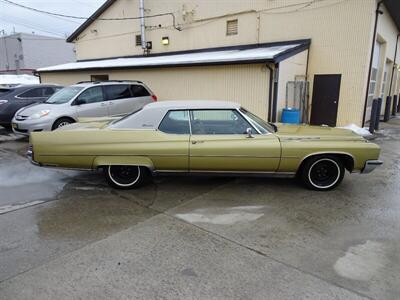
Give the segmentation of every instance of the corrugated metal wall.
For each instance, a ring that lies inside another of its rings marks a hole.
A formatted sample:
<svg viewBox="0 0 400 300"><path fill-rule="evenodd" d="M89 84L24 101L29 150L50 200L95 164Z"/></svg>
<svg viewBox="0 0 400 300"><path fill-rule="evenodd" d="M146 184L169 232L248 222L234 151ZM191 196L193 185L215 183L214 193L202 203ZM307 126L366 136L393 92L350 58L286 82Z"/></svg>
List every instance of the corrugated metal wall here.
<svg viewBox="0 0 400 300"><path fill-rule="evenodd" d="M168 68L133 70L111 70L100 72L81 71L77 72L41 73L42 82L48 82L59 83L67 85L83 80L90 80L90 75L101 74L108 74L110 80L115 79L121 79L140 80L146 83L153 91L158 96L159 100L226 100L236 102L241 104L266 120L268 111L269 79L269 72L265 65L257 64L251 64L249 65L233 65Z"/></svg>

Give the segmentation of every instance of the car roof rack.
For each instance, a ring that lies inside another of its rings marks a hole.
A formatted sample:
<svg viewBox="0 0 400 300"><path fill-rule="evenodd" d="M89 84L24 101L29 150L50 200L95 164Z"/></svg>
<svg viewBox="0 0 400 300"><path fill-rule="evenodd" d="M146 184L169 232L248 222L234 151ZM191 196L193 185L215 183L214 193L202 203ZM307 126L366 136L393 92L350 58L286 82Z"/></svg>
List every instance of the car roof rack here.
<svg viewBox="0 0 400 300"><path fill-rule="evenodd" d="M142 81L136 80L104 80L100 81L80 81L75 84L90 83L97 84L105 82L107 83L108 82L120 82L118 83L126 82L130 82L143 83Z"/></svg>

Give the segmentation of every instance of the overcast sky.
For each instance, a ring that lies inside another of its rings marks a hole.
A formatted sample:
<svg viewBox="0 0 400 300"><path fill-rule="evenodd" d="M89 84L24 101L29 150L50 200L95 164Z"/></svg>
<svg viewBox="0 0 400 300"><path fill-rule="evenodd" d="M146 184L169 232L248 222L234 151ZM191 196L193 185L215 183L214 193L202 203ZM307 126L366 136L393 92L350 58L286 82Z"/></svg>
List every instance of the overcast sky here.
<svg viewBox="0 0 400 300"><path fill-rule="evenodd" d="M0 31L5 30L6 34L14 32L14 27L16 32L36 33L36 34L59 37L65 37L71 34L84 20L79 20L48 16L43 14L31 11L8 4L0 0ZM12 1L27 6L56 13L78 16L83 16L88 17L99 7L106 1L104 0L19 0L10 0Z"/></svg>

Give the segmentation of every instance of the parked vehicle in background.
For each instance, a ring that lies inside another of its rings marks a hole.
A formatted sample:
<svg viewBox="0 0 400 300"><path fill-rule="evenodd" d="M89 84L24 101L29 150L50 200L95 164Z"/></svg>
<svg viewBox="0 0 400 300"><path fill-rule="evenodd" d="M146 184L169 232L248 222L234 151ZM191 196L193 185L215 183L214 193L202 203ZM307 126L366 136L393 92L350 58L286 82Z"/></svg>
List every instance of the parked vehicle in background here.
<svg viewBox="0 0 400 300"><path fill-rule="evenodd" d="M246 175L256 175L299 176L308 188L322 191L335 188L342 180L346 169L350 172L368 173L383 163L379 159L380 147L346 129L301 125L277 125L266 122L235 103L216 101L166 101L147 105L143 109L108 124L104 122L82 123L74 124L49 133L32 133L28 155L33 162L41 166L47 166L86 169L103 169L106 178L112 186L123 189L139 187L151 173L194 173Z"/></svg>
<svg viewBox="0 0 400 300"><path fill-rule="evenodd" d="M17 111L23 107L30 105L34 103L38 103L42 102L46 100L57 91L63 88L62 86L56 85L40 84L35 85L21 85L14 87L4 87L0 88L0 125L7 128L11 128L11 122L13 117Z"/></svg>
<svg viewBox="0 0 400 300"><path fill-rule="evenodd" d="M112 117L123 116L139 109L149 103L157 100L157 98L143 82L137 81L108 81L104 82L83 82L63 88L43 103L38 105L19 110L15 115L12 121L12 126L15 133L27 135L34 131L49 131L77 122L79 118L94 117Z"/></svg>

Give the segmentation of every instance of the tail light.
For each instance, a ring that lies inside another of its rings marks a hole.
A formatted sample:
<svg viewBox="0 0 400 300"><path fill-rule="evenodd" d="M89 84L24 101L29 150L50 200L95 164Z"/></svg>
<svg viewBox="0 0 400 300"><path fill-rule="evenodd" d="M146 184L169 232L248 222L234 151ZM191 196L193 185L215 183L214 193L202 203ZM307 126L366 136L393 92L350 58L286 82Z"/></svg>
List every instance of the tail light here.
<svg viewBox="0 0 400 300"><path fill-rule="evenodd" d="M157 96L153 94L151 97L154 102L158 100Z"/></svg>

